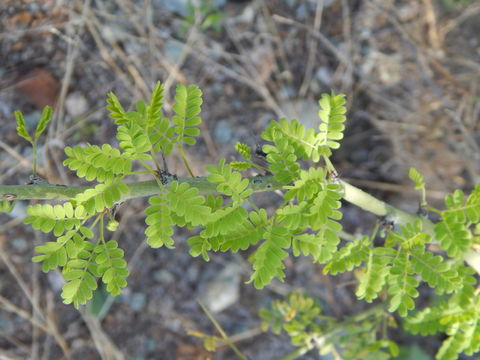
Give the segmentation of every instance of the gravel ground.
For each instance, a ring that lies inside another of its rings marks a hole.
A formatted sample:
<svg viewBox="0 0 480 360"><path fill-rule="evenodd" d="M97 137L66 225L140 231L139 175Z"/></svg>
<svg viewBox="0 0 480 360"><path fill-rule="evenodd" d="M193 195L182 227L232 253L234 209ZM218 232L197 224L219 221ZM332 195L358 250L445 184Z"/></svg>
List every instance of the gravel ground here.
<svg viewBox="0 0 480 360"><path fill-rule="evenodd" d="M157 79L165 83L168 102L177 82L198 84L204 93L202 134L198 146L188 155L196 174L204 174L205 165L215 163L221 155L233 160L233 145L239 141L255 146L262 130L271 119L287 116L314 128L318 123L316 103L322 92L346 93L348 104L347 135L333 160L342 177L402 209L415 211L418 200L408 180L408 168L413 165L423 173L430 189L429 200L435 206L453 188L469 189L479 181L480 163L479 141L480 3L476 1L432 0L326 0L216 1L212 12L222 15L217 28L204 26L205 12L189 13L186 1L92 0L3 0L0 6L0 182L4 184L25 184L31 172L32 150L16 136L13 110L21 109L29 127L33 127L44 105L55 105L55 118L40 149L39 173L53 184L79 184L62 165L64 147L83 143L102 144L114 140L114 126L105 109L106 93L114 91L126 108L133 107L136 99L146 99ZM296 289L306 289L321 300L328 314L339 318L362 311L367 305L355 300L353 276L324 277L320 266L305 258L288 259L286 283L276 282L261 292L243 283L249 278L248 254L214 255L209 263L188 256L187 232L176 231L176 250L147 248L143 243L144 200L134 200L120 208L121 226L114 236L125 250L131 272L125 293L113 300L99 293L92 305L80 311L62 304L60 297L61 277L56 273L43 274L31 261L34 246L48 239L20 223L27 204L19 204L11 215L0 214L0 359L236 359L233 353L223 346L214 354L204 351L200 340L186 333L190 329L214 335L216 329L194 299L200 298L211 307L225 308L213 315L249 359L277 359L294 350L287 337L259 332L258 309ZM368 233L378 219L349 205L344 206L344 230L354 234ZM434 354L440 339L428 338L419 343L425 353ZM168 159L170 172L186 175L178 155ZM402 345L411 346L420 340L395 332L392 336ZM258 196L258 204L269 207L279 200L276 194ZM309 353L301 359L319 359L318 354Z"/></svg>

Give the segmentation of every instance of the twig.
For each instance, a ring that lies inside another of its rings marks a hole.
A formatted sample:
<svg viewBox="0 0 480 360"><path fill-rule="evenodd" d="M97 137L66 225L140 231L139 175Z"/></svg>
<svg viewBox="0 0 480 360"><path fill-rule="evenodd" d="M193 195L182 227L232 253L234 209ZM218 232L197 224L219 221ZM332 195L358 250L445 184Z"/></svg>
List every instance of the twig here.
<svg viewBox="0 0 480 360"><path fill-rule="evenodd" d="M301 86L299 92L299 97L303 98L307 92L309 88L311 82L311 78L317 52L317 42L314 36L310 34L310 39L308 48L309 50L306 68ZM324 5L323 0L319 0L317 3L313 28L313 32L315 33L319 32L323 10Z"/></svg>
<svg viewBox="0 0 480 360"><path fill-rule="evenodd" d="M432 0L422 0L425 8L425 21L428 27L428 36L430 45L435 49L441 49L442 43L443 38L440 37L438 30L436 21L436 17L433 4L432 5Z"/></svg>
<svg viewBox="0 0 480 360"><path fill-rule="evenodd" d="M202 309L209 319L213 324L224 340L238 357L243 360L246 360L246 358L229 338L220 325L213 316L203 303L201 301L197 300L198 303Z"/></svg>
<svg viewBox="0 0 480 360"><path fill-rule="evenodd" d="M0 185L0 199L33 200L73 200L75 196L92 187L90 186L64 186L48 184L38 184L34 185ZM155 180L150 181L136 182L127 184L129 190L129 194L124 194L120 201L123 201L134 198L151 196L159 193L160 188ZM168 188L172 181L177 181L181 183L187 182L191 186L197 187L202 194L212 194L217 193L216 189L216 185L207 181L206 177L176 177L172 176L167 179L164 185ZM271 176L258 176L251 178L249 186L256 192L267 191L281 188L281 184Z"/></svg>
<svg viewBox="0 0 480 360"><path fill-rule="evenodd" d="M0 147L4 150L15 159L19 161L23 166L27 168L31 168L33 167L33 163L18 153L17 151L1 140L0 141ZM45 171L43 168L39 167L37 169L37 173L41 175L43 178L45 175Z"/></svg>

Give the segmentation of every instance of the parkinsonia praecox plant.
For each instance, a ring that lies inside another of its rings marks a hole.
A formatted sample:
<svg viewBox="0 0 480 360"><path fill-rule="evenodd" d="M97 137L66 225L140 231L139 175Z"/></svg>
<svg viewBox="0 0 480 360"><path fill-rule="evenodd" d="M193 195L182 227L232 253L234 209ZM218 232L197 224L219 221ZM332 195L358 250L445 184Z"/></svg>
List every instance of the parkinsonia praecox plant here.
<svg viewBox="0 0 480 360"><path fill-rule="evenodd" d="M318 130L307 129L296 120L271 121L261 136L268 143L262 147L267 166L263 167L254 162L252 148L238 142L235 147L241 159L231 162L222 157L216 165L207 166L204 176L196 177L188 163L185 147L195 145L199 130L202 92L196 85L178 85L170 117L163 110L163 86L158 82L148 103L141 101L136 104L136 111L126 112L113 93L108 94L107 109L117 128L118 148L109 144L66 147L64 165L93 185L87 186L59 186L36 180L36 166L29 185L0 185L3 211L9 211L16 200L56 200L57 204L36 204L27 208L28 216L24 222L56 238L35 248L34 262L41 262L44 273L59 268L65 281L61 295L65 303L77 307L91 299L101 279L110 295L118 295L127 284L128 270L123 251L117 241L109 239L117 224L113 215L116 204L137 197L147 197L145 240L152 248L175 248L174 227L186 227L196 234L188 239L191 256L201 256L208 262L210 252L235 252L249 250L252 272L249 282L260 290L274 279L285 279L284 260L289 256L310 256L313 262L323 264L324 273L333 275L355 269L358 275L357 298L370 302L379 299L381 305L345 323L322 315L319 304L303 294L293 293L286 302L275 302L270 311L262 311L265 326L287 331L298 348L298 356L316 347L323 353L332 352L353 359L364 351L362 358L386 358L399 352L396 346L381 329L395 321L389 313L396 313L407 331L424 335L443 331L447 336L437 354L437 359L456 359L459 353L473 354L480 350L480 297L476 289L478 257L473 249L480 242L480 185L467 196L460 189L445 197L445 210L433 209L425 202L425 185L419 172L411 168L410 177L421 194L421 212L436 212L439 220L434 224L424 216L402 212L372 197L340 179L330 159L332 151L339 148L345 126L345 97L334 93L321 95ZM341 198L396 223L399 232L388 231L381 243L375 240L378 232L352 240L342 240ZM36 143L52 116L52 110L46 107L32 138L28 132L22 114L15 112L18 134L33 145L36 165ZM267 211L254 204L253 192L280 190L284 199L274 211ZM443 296L431 307L415 312L415 300L423 282ZM168 172L166 165L171 152L177 152L191 177L179 177ZM152 180L140 182L127 179L141 173L151 173ZM246 176L253 167L260 175Z"/></svg>

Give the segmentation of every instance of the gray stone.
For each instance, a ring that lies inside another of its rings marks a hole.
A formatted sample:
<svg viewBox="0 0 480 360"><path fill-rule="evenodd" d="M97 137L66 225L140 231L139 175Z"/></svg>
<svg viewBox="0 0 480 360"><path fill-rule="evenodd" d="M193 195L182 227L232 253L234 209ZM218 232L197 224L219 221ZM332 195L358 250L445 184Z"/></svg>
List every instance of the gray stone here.
<svg viewBox="0 0 480 360"><path fill-rule="evenodd" d="M169 284L173 282L174 280L174 276L168 271L163 269L154 272L153 275L154 280L160 283L165 284Z"/></svg>
<svg viewBox="0 0 480 360"><path fill-rule="evenodd" d="M87 112L88 108L88 102L84 95L79 92L73 92L66 97L65 104L66 110L69 115L73 117L78 117L83 114Z"/></svg>
<svg viewBox="0 0 480 360"><path fill-rule="evenodd" d="M191 0L164 0L162 5L168 10L179 14L183 16L187 16L189 12L188 5L190 1Z"/></svg>
<svg viewBox="0 0 480 360"><path fill-rule="evenodd" d="M20 252L22 252L28 249L29 248L29 244L25 238L21 237L20 238L16 238L12 240L12 245L14 249Z"/></svg>
<svg viewBox="0 0 480 360"><path fill-rule="evenodd" d="M305 4L303 3L297 7L297 8L295 12L296 14L296 19L304 21L306 19L307 15L307 8Z"/></svg>
<svg viewBox="0 0 480 360"><path fill-rule="evenodd" d="M165 57L172 63L176 63L180 58L181 54L182 53L184 44L176 40L172 39L168 39L165 43L163 49Z"/></svg>
<svg viewBox="0 0 480 360"><path fill-rule="evenodd" d="M222 120L217 123L215 128L214 130L214 134L215 140L221 143L229 143L232 138L232 130L229 123L225 120Z"/></svg>
<svg viewBox="0 0 480 360"><path fill-rule="evenodd" d="M59 271L49 271L47 274L47 278L53 290L57 292L60 292L62 288L65 283L63 277Z"/></svg>
<svg viewBox="0 0 480 360"><path fill-rule="evenodd" d="M241 275L241 269L240 265L233 263L229 264L212 279L207 284L204 290L199 297L200 301L213 313L217 313L222 311L237 302L239 297L239 287Z"/></svg>
<svg viewBox="0 0 480 360"><path fill-rule="evenodd" d="M287 101L283 102L282 109L286 115L290 119L297 119L301 123L307 128L312 128L317 130L319 125L320 121L318 114L319 108L318 102L312 99L299 99Z"/></svg>
<svg viewBox="0 0 480 360"><path fill-rule="evenodd" d="M332 74L328 67L322 66L315 71L315 78L321 82L326 85L330 85L332 82Z"/></svg>
<svg viewBox="0 0 480 360"><path fill-rule="evenodd" d="M144 309L144 308L146 304L146 295L143 293L138 293L140 292L136 293L133 293L129 299L128 301L131 307L135 312L139 312Z"/></svg>

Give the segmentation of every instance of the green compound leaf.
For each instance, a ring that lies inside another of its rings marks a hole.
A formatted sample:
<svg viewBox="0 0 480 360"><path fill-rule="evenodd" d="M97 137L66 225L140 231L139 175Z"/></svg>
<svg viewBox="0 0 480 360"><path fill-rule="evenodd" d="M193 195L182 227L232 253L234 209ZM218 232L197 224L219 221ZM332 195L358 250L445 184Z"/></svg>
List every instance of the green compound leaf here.
<svg viewBox="0 0 480 360"><path fill-rule="evenodd" d="M93 246L86 238L93 238L93 234L91 230L85 227L80 227L79 231L77 230L73 230L68 232L64 235L58 238L56 242L63 244L67 253L68 258L71 259L84 258L93 247Z"/></svg>
<svg viewBox="0 0 480 360"><path fill-rule="evenodd" d="M252 166L252 164L247 162L239 161L233 161L228 164L235 170L244 171L245 171L251 168Z"/></svg>
<svg viewBox="0 0 480 360"><path fill-rule="evenodd" d="M53 206L49 204L38 204L27 207L27 212L29 216L24 220L24 224L31 224L34 229L47 233L52 232L57 237L61 235L66 231L71 230L75 227L79 227L84 214L83 207L76 207L74 208L71 202L67 202L61 205L59 204Z"/></svg>
<svg viewBox="0 0 480 360"><path fill-rule="evenodd" d="M35 252L41 254L33 257L32 260L34 262L42 262L42 271L46 273L51 270L57 269L57 268L66 264L67 260L67 253L63 243L56 242L47 242L42 245L35 247Z"/></svg>
<svg viewBox="0 0 480 360"><path fill-rule="evenodd" d="M305 127L296 120L289 120L282 118L277 122L273 120L262 134L262 139L273 142L277 147L281 148L280 144L285 143L291 146L291 151L295 156L304 160L310 159L315 162L319 162L320 156L317 144L317 133L312 129L305 130Z"/></svg>
<svg viewBox="0 0 480 360"><path fill-rule="evenodd" d="M228 207L220 209L211 214L206 225L204 230L199 234L205 238L209 238L220 235L224 235L232 231L232 229L235 229L247 220L248 214L246 209L237 205L233 205Z"/></svg>
<svg viewBox="0 0 480 360"><path fill-rule="evenodd" d="M45 130L49 122L51 121L52 117L53 109L49 106L47 106L43 109L42 114L39 122L37 125L35 132L35 138L38 138Z"/></svg>
<svg viewBox="0 0 480 360"><path fill-rule="evenodd" d="M154 127L150 134L150 141L154 150L157 152L161 152L165 155L169 155L171 152L175 143L175 137L174 139L175 131L175 127L170 125L168 118L162 118Z"/></svg>
<svg viewBox="0 0 480 360"><path fill-rule="evenodd" d="M463 350L465 354L470 356L480 351L480 320L477 315L474 321L470 322L464 330L465 334L465 341Z"/></svg>
<svg viewBox="0 0 480 360"><path fill-rule="evenodd" d="M308 208L311 204L307 203L306 201L302 201L297 205L289 204L277 209L276 213L281 221L282 225L291 230L296 231L296 230L301 231L309 226L310 226L310 218L308 212Z"/></svg>
<svg viewBox="0 0 480 360"><path fill-rule="evenodd" d="M457 304L461 307L466 308L472 305L475 300L475 285L478 283L474 275L476 273L474 269L468 266L464 266L460 261L456 263L458 265L455 269L457 272L460 279L461 279L462 287L453 294L450 299L451 302Z"/></svg>
<svg viewBox="0 0 480 360"><path fill-rule="evenodd" d="M122 292L122 288L126 287L127 283L125 278L128 276L129 272L127 268L127 263L124 259L124 251L118 247L118 242L111 240L102 245L98 245L94 247L95 258L95 262L97 265L97 272L107 286L107 290L112 296L116 296Z"/></svg>
<svg viewBox="0 0 480 360"><path fill-rule="evenodd" d="M250 196L253 192L253 190L248 188L249 182L248 178L243 178L239 172L233 171L231 166L229 164L225 164L225 158L221 158L217 167L213 166L207 166L206 170L210 172L207 178L209 182L218 184L216 190L220 193L230 196L235 203L242 203L246 197Z"/></svg>
<svg viewBox="0 0 480 360"><path fill-rule="evenodd" d="M277 216L282 225L294 232L302 232L309 227L316 233L304 234L294 236L292 246L294 254L297 257L301 252L305 255L312 255L315 261L322 263L328 262L336 251L340 240L338 233L342 228L341 224L336 221L342 218L342 213L337 210L341 205L340 200L339 185L331 184L326 185L314 180L324 178L325 174L323 171L315 171L303 172L304 177L292 186L288 186L289 190L286 195L287 200L296 197L300 199L306 199L309 201L301 200L298 205L290 204L282 207L277 210Z"/></svg>
<svg viewBox="0 0 480 360"><path fill-rule="evenodd" d="M419 171L414 168L410 168L409 173L409 177L415 184L415 189L419 190L420 189L424 189L425 187L425 185L424 178Z"/></svg>
<svg viewBox="0 0 480 360"><path fill-rule="evenodd" d="M75 309L84 304L93 297L93 292L97 287L97 282L95 274L95 268L91 262L92 255L91 248L88 251L84 250L81 258L68 261L62 272L66 284L62 288L62 293L61 295L64 300L63 302L66 304L74 303Z"/></svg>
<svg viewBox="0 0 480 360"><path fill-rule="evenodd" d="M235 149L237 152L238 153L247 160L251 160L251 154L252 150L251 149L248 145L238 142L235 145Z"/></svg>
<svg viewBox="0 0 480 360"><path fill-rule="evenodd" d="M107 109L110 113L109 114L110 118L114 119L116 124L128 124L131 120L128 118L126 113L115 94L113 92L109 92L107 96Z"/></svg>
<svg viewBox="0 0 480 360"><path fill-rule="evenodd" d="M16 201L2 200L0 202L0 213L10 213L14 208L16 204Z"/></svg>
<svg viewBox="0 0 480 360"><path fill-rule="evenodd" d="M416 307L413 298L417 298L419 294L416 289L419 284L418 280L413 276L414 272L411 262L409 261L409 257L406 251L401 251L394 260L390 271L390 275L388 279L389 284L388 293L392 296L390 300L390 306L388 310L391 312L398 311L399 315L403 317L407 316L408 312Z"/></svg>
<svg viewBox="0 0 480 360"><path fill-rule="evenodd" d="M300 170L299 179L294 181L294 185L283 187L288 190L284 196L285 201L289 201L295 198L300 202L304 200L310 200L323 188L322 185L326 183L326 171L321 168L310 168L308 171Z"/></svg>
<svg viewBox="0 0 480 360"><path fill-rule="evenodd" d="M359 285L356 291L356 296L360 299L365 299L365 301L370 302L377 298L379 293L385 285L390 269L390 265L392 260L389 256L385 254L385 250L389 250L382 248L374 248L370 250L368 258L366 261L364 272L361 276Z"/></svg>
<svg viewBox="0 0 480 360"><path fill-rule="evenodd" d="M294 256L299 256L301 252L305 256L312 255L315 262L325 263L331 259L337 248L337 244L341 241L336 233L327 228L319 230L316 234L304 234L298 235L292 238L292 248Z"/></svg>
<svg viewBox="0 0 480 360"><path fill-rule="evenodd" d="M144 154L152 149L149 137L145 130L140 126L135 124L131 124L130 126L123 125L118 127L117 132L117 138L119 142L119 146L124 152L124 156L129 159L134 160L139 160L148 161L152 160L151 154Z"/></svg>
<svg viewBox="0 0 480 360"><path fill-rule="evenodd" d="M297 235L292 238L292 248L294 256L299 256L301 253L305 256L312 255L313 259L317 259L320 255L321 247L321 240L314 234L300 234L302 235Z"/></svg>
<svg viewBox="0 0 480 360"><path fill-rule="evenodd" d="M443 341L442 345L436 355L436 360L457 360L459 357L459 355L467 345L467 339L463 329L462 330L458 329L454 334L447 339Z"/></svg>
<svg viewBox="0 0 480 360"><path fill-rule="evenodd" d="M81 277L80 275L79 278L70 280L62 287L62 291L61 296L64 300L64 304L68 304L73 303L77 310L79 306L84 304L93 297L93 290L95 290L97 286L95 279L91 273L87 271L81 273Z"/></svg>
<svg viewBox="0 0 480 360"><path fill-rule="evenodd" d="M88 189L81 193L76 195L75 199L77 202L82 204L87 214L91 215L102 212L105 208L112 208L115 203L121 200L123 195L128 194L129 190L128 186L119 180L109 185L105 184L99 184L93 188Z"/></svg>
<svg viewBox="0 0 480 360"><path fill-rule="evenodd" d="M211 212L211 208L205 205L205 197L198 195L199 191L197 188L192 187L187 183L178 183L177 181L173 181L170 185L167 195L167 199L169 202L171 211L177 215L184 218L186 222L194 226L206 224Z"/></svg>
<svg viewBox="0 0 480 360"><path fill-rule="evenodd" d="M288 184L298 177L300 169L300 166L297 162L297 157L294 152L294 148L289 144L287 139L281 139L276 141L276 146L270 145L263 145L263 151L267 154L266 159L269 164L267 169L274 175L275 179L284 184Z"/></svg>
<svg viewBox="0 0 480 360"><path fill-rule="evenodd" d="M452 194L445 196L445 204L447 209L442 212L442 221L437 223L434 228L435 234L441 246L447 253L451 257L460 258L462 255L470 250L473 240L473 236L469 227L471 223L477 223L480 219L480 186L477 186L467 199L462 190L457 190Z"/></svg>
<svg viewBox="0 0 480 360"><path fill-rule="evenodd" d="M254 245L263 237L265 231L264 228L268 222L268 217L265 210L261 209L258 213L253 211L247 215L245 210L240 206L235 208L219 209L214 212L210 218L214 219L214 223L208 223L206 229L201 232L200 235L189 238L188 243L191 247L190 254L195 257L202 255L205 261L209 261L209 251L227 251L236 252L240 249L245 250ZM224 216L218 217L222 210L227 210ZM209 234L217 234L214 236L206 236ZM225 218L225 222L221 221Z"/></svg>
<svg viewBox="0 0 480 360"><path fill-rule="evenodd" d="M346 121L345 95L341 94L337 95L332 91L331 95L323 94L319 102L321 109L318 113L322 122L319 126L320 133L318 140L319 152L327 156L331 156L331 149L338 149L340 146L339 140L343 139L343 132L345 128L344 122Z"/></svg>
<svg viewBox="0 0 480 360"><path fill-rule="evenodd" d="M461 352L463 352L467 355L472 355L480 350L480 315L478 312L478 307L480 303L478 294L475 294L468 305L461 306L456 302L453 296L448 302L444 301L434 307L428 308L416 314L414 317L407 319L405 327L408 331L414 334L429 335L439 332L445 332L448 337L443 343L436 355L435 359L458 359Z"/></svg>
<svg viewBox="0 0 480 360"><path fill-rule="evenodd" d="M20 111L16 111L15 110L14 115L16 119L17 126L16 130L18 135L23 138L29 142L33 145L33 140L28 133L26 126L26 123L22 113Z"/></svg>
<svg viewBox="0 0 480 360"><path fill-rule="evenodd" d="M273 226L265 232L264 235L265 240L252 255L249 260L253 265L253 269L254 271L247 283L253 282L255 288L260 289L269 284L274 277L278 277L281 281L285 276L283 270L285 267L282 260L288 257L288 253L284 250L290 248L291 242L291 234L286 228L279 226Z"/></svg>
<svg viewBox="0 0 480 360"><path fill-rule="evenodd" d="M268 215L264 209L260 209L258 213L253 211L249 213L249 218L235 228L231 228L229 232L223 235L220 235L220 239L217 240L220 245L220 250L223 252L227 251L236 252L239 250L246 250L252 245L258 244L256 243L263 238L264 230L268 223Z"/></svg>
<svg viewBox="0 0 480 360"><path fill-rule="evenodd" d="M260 209L259 213L252 211L248 214L248 218L244 218L244 214L241 214L243 221L233 220L237 225L228 227L222 226L222 230L217 232L222 234L207 239L203 237L205 233L194 239L188 241L194 247L190 253L195 256L202 254L203 258L208 257L207 251L227 251L236 252L239 250L247 250L251 245L255 245L263 236L265 227L268 223L268 215L264 209ZM228 216L235 214L235 211L231 211Z"/></svg>
<svg viewBox="0 0 480 360"><path fill-rule="evenodd" d="M118 149L112 148L109 144L105 144L100 147L95 145L87 147L76 146L72 148L66 146L65 151L68 158L64 160L63 164L71 170L76 171L78 177L84 178L88 181L98 180L99 182L112 183L116 177L122 177L131 172L132 165L132 161L123 154L122 155Z"/></svg>
<svg viewBox="0 0 480 360"><path fill-rule="evenodd" d="M175 224L172 218L169 204L166 198L166 193L162 191L162 193L158 196L153 196L149 198L149 202L150 206L146 208L145 213L147 216L145 222L148 225L145 234L147 238L147 243L153 248L158 248L165 245L168 248L174 248L174 240L171 238L174 232L173 227Z"/></svg>
<svg viewBox="0 0 480 360"><path fill-rule="evenodd" d="M439 241L440 245L447 253L451 257L459 257L470 250L472 243L472 235L468 228L464 224L451 222L447 217L441 222L435 224L434 229L436 239Z"/></svg>
<svg viewBox="0 0 480 360"><path fill-rule="evenodd" d="M342 273L346 271L350 271L359 266L369 258L371 245L371 241L368 236L363 236L365 237L355 239L354 241L349 243L333 254L331 259L326 265L323 270L324 274L329 274L335 275L338 273Z"/></svg>
<svg viewBox="0 0 480 360"><path fill-rule="evenodd" d="M263 320L261 329L266 330L270 327L275 334L280 334L282 330L287 331L292 338L292 344L296 346L302 346L305 339L309 336L308 332L310 326L316 323L322 312L322 307L317 300L299 291L289 293L286 301L274 300L271 305L271 310L261 309L260 316Z"/></svg>
<svg viewBox="0 0 480 360"><path fill-rule="evenodd" d="M176 89L176 93L175 97L176 103L172 108L176 115L172 117L172 122L176 125L174 128L177 135L174 142L183 143L190 145L194 145L196 141L195 137L199 135L200 131L197 126L201 123L201 118L197 115L201 112L202 96L202 91L195 85L191 85L186 88L183 84L179 84Z"/></svg>
<svg viewBox="0 0 480 360"><path fill-rule="evenodd" d="M422 232L422 223L420 219L413 222L400 227L400 232L390 232L386 240L386 247L392 247L398 245L405 249L412 250L410 249L418 248L422 249L425 248L425 244L431 241L431 236L427 234Z"/></svg>
<svg viewBox="0 0 480 360"><path fill-rule="evenodd" d="M447 195L445 198L445 203L447 210L442 212L442 218L450 223L465 223L467 222L478 223L480 219L480 185L477 185L474 190L466 200L463 191L458 189L452 194Z"/></svg>
<svg viewBox="0 0 480 360"><path fill-rule="evenodd" d="M78 231L85 232L86 228L81 227L81 229L71 230L59 237L56 242L48 242L35 248L35 252L40 254L32 258L32 262L42 262L42 271L47 272L66 265L67 260L76 258L91 247L91 243L84 240L85 236L78 235Z"/></svg>
<svg viewBox="0 0 480 360"><path fill-rule="evenodd" d="M428 308L416 314L412 317L406 319L405 328L408 331L413 334L420 334L423 336L431 335L435 334L439 332L443 332L447 329L447 324L443 320L451 313L448 309L445 303L441 304L441 305L434 308Z"/></svg>
<svg viewBox="0 0 480 360"><path fill-rule="evenodd" d="M460 289L462 285L461 280L456 270L440 256L436 256L430 252L426 252L421 248L419 249L415 249L411 251L411 260L413 267L415 273L420 275L423 281L425 281L430 287L435 289L436 294L439 295L446 293L450 293Z"/></svg>
<svg viewBox="0 0 480 360"><path fill-rule="evenodd" d="M342 228L341 224L335 221L342 219L342 213L338 210L341 206L341 202L340 185L334 184L328 184L320 191L314 199L309 213L311 226L313 230L322 229L326 227L335 232L339 232Z"/></svg>
<svg viewBox="0 0 480 360"><path fill-rule="evenodd" d="M163 106L163 97L164 85L159 82L157 82L152 93L149 104L147 108L146 113L147 126L153 126L161 121L162 117L162 113L161 110Z"/></svg>
<svg viewBox="0 0 480 360"><path fill-rule="evenodd" d="M212 250L212 246L210 240L201 236L193 236L188 239L187 242L190 247L190 248L189 252L192 257L197 257L201 255L203 259L203 260L208 262L210 259L209 255L209 251Z"/></svg>
<svg viewBox="0 0 480 360"><path fill-rule="evenodd" d="M331 259L333 255L337 250L337 246L340 242L340 238L336 229L340 228L341 230L341 225L331 220L330 220L315 234L315 238L319 241L319 245L316 248L314 253L313 253L315 261L321 264L325 264L327 261Z"/></svg>
<svg viewBox="0 0 480 360"><path fill-rule="evenodd" d="M386 333L378 331L384 319L380 312L375 316L358 318L354 317L347 318L341 322L327 316L322 312L322 308L316 299L296 290L288 295L287 300L280 301L276 300L272 302L271 309L260 309L263 330L270 328L276 335L285 331L290 338L291 344L299 349L294 355L310 350L314 350L324 356L338 358L340 349L342 359L355 359L370 360L389 359L398 355L399 351L397 345L386 337ZM311 339L323 339L320 343ZM336 336L329 336L334 332Z"/></svg>

